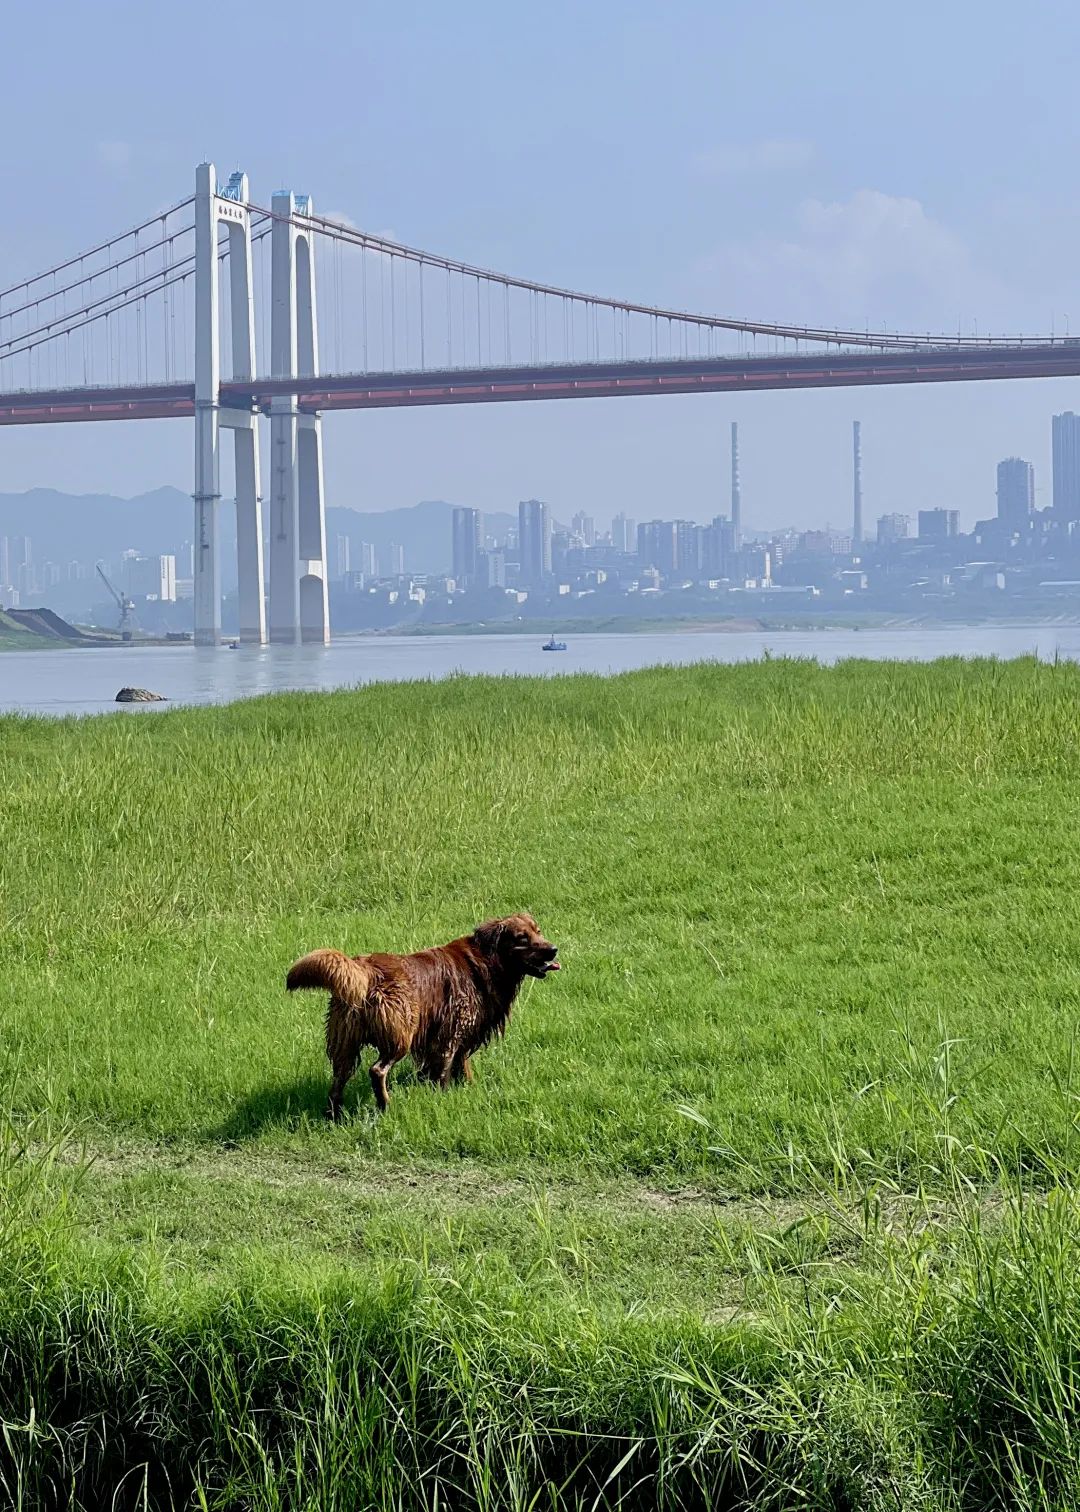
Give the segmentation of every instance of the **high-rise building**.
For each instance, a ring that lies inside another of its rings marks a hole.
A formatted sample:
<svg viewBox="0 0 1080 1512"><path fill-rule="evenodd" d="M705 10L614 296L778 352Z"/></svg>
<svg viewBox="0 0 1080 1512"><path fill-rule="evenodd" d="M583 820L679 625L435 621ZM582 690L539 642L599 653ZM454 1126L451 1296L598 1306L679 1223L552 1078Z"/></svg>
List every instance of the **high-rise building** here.
<svg viewBox="0 0 1080 1512"><path fill-rule="evenodd" d="M613 549L621 553L628 554L634 554L637 548L637 534L634 520L619 512L613 519L611 532Z"/></svg>
<svg viewBox="0 0 1080 1512"><path fill-rule="evenodd" d="M452 552L453 574L459 585L469 585L479 577L479 556L483 548L483 518L479 510L466 507L454 507L452 514Z"/></svg>
<svg viewBox="0 0 1080 1512"><path fill-rule="evenodd" d="M538 584L552 572L552 526L548 506L541 501L533 499L519 502L519 540L520 580L526 584Z"/></svg>
<svg viewBox="0 0 1080 1512"><path fill-rule="evenodd" d="M391 542L387 549L388 559L388 569L385 575L399 577L405 575L405 561L404 546L400 544Z"/></svg>
<svg viewBox="0 0 1080 1512"><path fill-rule="evenodd" d="M10 562L9 567L12 585L19 590L23 603L37 588L32 559L32 541L28 536L14 536L9 539Z"/></svg>
<svg viewBox="0 0 1080 1512"><path fill-rule="evenodd" d="M3 534L0 538L0 586L11 585L11 571L10 550L7 536Z"/></svg>
<svg viewBox="0 0 1080 1512"><path fill-rule="evenodd" d="M345 577L351 569L351 545L349 536L339 533L336 538L336 577L340 579Z"/></svg>
<svg viewBox="0 0 1080 1512"><path fill-rule="evenodd" d="M942 508L918 511L918 536L920 540L933 541L941 541L953 538L959 535L959 515L957 510L949 510Z"/></svg>
<svg viewBox="0 0 1080 1512"><path fill-rule="evenodd" d="M1080 521L1080 417L1070 411L1052 417L1053 505L1056 516L1063 521Z"/></svg>
<svg viewBox="0 0 1080 1512"><path fill-rule="evenodd" d="M862 522L862 483L861 460L861 423L856 419L853 423L853 518L852 541L856 549L862 542L863 537Z"/></svg>
<svg viewBox="0 0 1080 1512"><path fill-rule="evenodd" d="M886 545L908 538L910 523L909 516L898 513L889 513L878 518L877 525L877 539L878 545Z"/></svg>
<svg viewBox="0 0 1080 1512"><path fill-rule="evenodd" d="M572 538L569 532L563 530L557 531L553 530L551 538L551 572L556 578L565 579L568 574L569 566L569 556Z"/></svg>
<svg viewBox="0 0 1080 1512"><path fill-rule="evenodd" d="M163 602L175 602L177 598L175 555L141 556L125 553L124 560L124 580L127 593L133 597L143 597Z"/></svg>
<svg viewBox="0 0 1080 1512"><path fill-rule="evenodd" d="M830 530L815 529L800 533L797 540L798 555L816 557L835 557L850 556L852 549L852 536Z"/></svg>
<svg viewBox="0 0 1080 1512"><path fill-rule="evenodd" d="M719 515L714 518L711 525L705 529L702 544L702 571L706 577L722 578L732 575L735 565L734 534L731 521L727 516Z"/></svg>
<svg viewBox="0 0 1080 1512"><path fill-rule="evenodd" d="M651 568L663 573L671 573L676 570L677 554L677 536L675 522L658 520L640 523L637 528L637 548L638 564L641 569Z"/></svg>
<svg viewBox="0 0 1080 1512"><path fill-rule="evenodd" d="M482 551L479 556L477 571L479 586L486 588L506 588L506 565L504 552L498 551Z"/></svg>
<svg viewBox="0 0 1080 1512"><path fill-rule="evenodd" d="M373 543L361 541L359 549L359 564L357 570L365 578L372 578L376 576L378 567L375 547Z"/></svg>
<svg viewBox="0 0 1080 1512"><path fill-rule="evenodd" d="M595 545L596 536L594 519L583 512L578 512L572 518L572 533L580 538L585 547L591 547Z"/></svg>
<svg viewBox="0 0 1080 1512"><path fill-rule="evenodd" d="M736 551L740 550L742 545L741 528L741 487L739 459L738 423L731 421L731 485L730 516L734 538L734 546Z"/></svg>
<svg viewBox="0 0 1080 1512"><path fill-rule="evenodd" d="M1012 457L1002 460L997 467L997 518L1014 529L1024 526L1034 510L1034 468L1032 464L1018 457Z"/></svg>
<svg viewBox="0 0 1080 1512"><path fill-rule="evenodd" d="M771 586L772 561L770 548L766 544L758 542L740 549L743 568L742 576L747 583L756 583L763 588Z"/></svg>
<svg viewBox="0 0 1080 1512"><path fill-rule="evenodd" d="M674 522L675 528L675 551L674 570L688 576L696 576L700 569L701 561L699 528L695 521L678 520Z"/></svg>

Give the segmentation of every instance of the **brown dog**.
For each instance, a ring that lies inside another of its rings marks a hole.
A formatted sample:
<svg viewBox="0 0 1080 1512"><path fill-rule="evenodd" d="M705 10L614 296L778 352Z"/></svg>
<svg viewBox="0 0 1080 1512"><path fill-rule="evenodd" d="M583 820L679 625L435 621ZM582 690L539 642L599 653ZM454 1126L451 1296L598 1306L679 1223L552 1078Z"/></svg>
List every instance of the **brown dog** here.
<svg viewBox="0 0 1080 1512"><path fill-rule="evenodd" d="M294 963L287 974L286 990L323 989L331 993L326 1022L326 1044L333 1077L326 1117L340 1119L343 1093L362 1049L370 1044L379 1052L369 1074L379 1110L388 1106L387 1081L394 1064L410 1054L421 1076L446 1089L451 1079L472 1081L469 1056L506 1027L515 997L525 976L541 978L558 969L557 947L544 938L531 916L523 913L481 924L471 935L410 955L374 954L350 958L333 949L317 950Z"/></svg>

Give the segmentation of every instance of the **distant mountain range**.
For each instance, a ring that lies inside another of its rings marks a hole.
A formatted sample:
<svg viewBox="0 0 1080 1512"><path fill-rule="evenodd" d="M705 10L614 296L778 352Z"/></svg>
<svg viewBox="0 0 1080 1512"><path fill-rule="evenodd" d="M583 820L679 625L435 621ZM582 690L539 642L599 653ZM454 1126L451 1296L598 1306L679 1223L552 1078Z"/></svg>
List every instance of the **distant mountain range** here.
<svg viewBox="0 0 1080 1512"><path fill-rule="evenodd" d="M102 494L72 495L49 489L35 489L19 494L0 494L0 535L31 537L34 562L115 561L129 548L148 555L179 553L182 545L193 537L192 498L174 488L164 487L128 499ZM333 506L327 508L328 566L331 576L337 573L337 536L349 538L353 565L358 567L360 542L371 542L385 563L391 543L403 546L407 571L442 573L452 571L452 504L438 500L370 514ZM226 501L221 511L224 585L236 582L232 556L235 537L232 510ZM501 537L516 520L516 513L493 513L486 516L488 533Z"/></svg>
<svg viewBox="0 0 1080 1512"><path fill-rule="evenodd" d="M146 554L176 553L183 542L191 539L193 530L192 499L175 488L165 487L128 499L101 494L72 495L41 487L21 494L0 494L0 536L30 536L35 563L54 562L113 560L129 547Z"/></svg>

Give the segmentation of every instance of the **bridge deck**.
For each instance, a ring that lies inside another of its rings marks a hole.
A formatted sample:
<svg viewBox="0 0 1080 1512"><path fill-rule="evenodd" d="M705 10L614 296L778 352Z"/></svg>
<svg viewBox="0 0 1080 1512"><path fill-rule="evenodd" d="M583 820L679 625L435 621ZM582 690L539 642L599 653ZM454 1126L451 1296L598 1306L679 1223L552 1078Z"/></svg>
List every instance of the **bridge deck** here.
<svg viewBox="0 0 1080 1512"><path fill-rule="evenodd" d="M434 405L667 394L722 393L808 388L1080 376L1080 340L1064 342L879 351L843 351L617 363L578 363L559 366L459 369L353 374L221 384L223 406L267 411L272 398L296 394L299 409L306 412ZM0 395L0 425L192 417L195 409L193 383L16 391Z"/></svg>

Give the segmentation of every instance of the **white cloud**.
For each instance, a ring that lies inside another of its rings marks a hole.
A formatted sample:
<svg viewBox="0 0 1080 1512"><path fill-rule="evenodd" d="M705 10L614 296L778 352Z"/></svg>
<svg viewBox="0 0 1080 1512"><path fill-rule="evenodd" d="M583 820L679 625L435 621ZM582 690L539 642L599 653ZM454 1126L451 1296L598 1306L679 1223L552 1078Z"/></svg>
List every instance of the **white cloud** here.
<svg viewBox="0 0 1080 1512"><path fill-rule="evenodd" d="M723 177L788 171L806 166L815 156L814 144L801 140L768 139L744 144L722 144L698 155L693 161L698 173L711 177Z"/></svg>
<svg viewBox="0 0 1080 1512"><path fill-rule="evenodd" d="M332 211L321 214L321 218L340 226L345 229L383 241L399 243L399 239L392 229L386 229L368 230L360 226L354 219L344 212L340 211Z"/></svg>
<svg viewBox="0 0 1080 1512"><path fill-rule="evenodd" d="M763 319L878 328L956 331L958 323L969 332L977 320L980 330L1001 329L1016 306L1004 282L978 263L967 245L955 232L929 215L919 200L863 189L844 201L805 200L798 208L792 233L784 238L762 237L721 246L699 269L709 284L709 307Z"/></svg>
<svg viewBox="0 0 1080 1512"><path fill-rule="evenodd" d="M95 150L99 163L105 168L114 173L124 173L130 166L135 152L131 143L117 140L105 140L96 143Z"/></svg>

